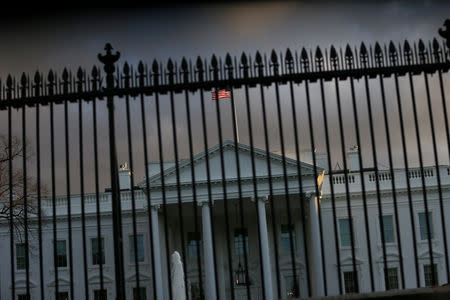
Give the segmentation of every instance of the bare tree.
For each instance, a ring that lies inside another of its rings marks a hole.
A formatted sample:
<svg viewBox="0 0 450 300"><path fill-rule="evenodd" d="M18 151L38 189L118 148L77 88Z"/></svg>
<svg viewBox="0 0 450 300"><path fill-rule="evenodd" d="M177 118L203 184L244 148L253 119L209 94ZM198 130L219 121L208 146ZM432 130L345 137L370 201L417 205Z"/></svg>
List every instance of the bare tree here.
<svg viewBox="0 0 450 300"><path fill-rule="evenodd" d="M37 195L38 187L34 178L28 175L24 179L24 174L22 166L22 160L24 157L23 144L20 139L16 137L12 137L11 142L11 147L9 147L8 138L0 134L0 220L5 220L9 222L12 216L14 230L17 240L23 242L23 232L28 229L31 233L31 225L34 222L29 222L30 218L37 215L39 211L37 203ZM11 159L13 167L11 173L11 181L10 183L9 160ZM31 156L31 152L27 151L25 159L30 160ZM27 212L28 222L25 222L25 213ZM12 203L10 197L10 190L12 190ZM26 191L23 190L26 182ZM25 207L25 197L27 204Z"/></svg>

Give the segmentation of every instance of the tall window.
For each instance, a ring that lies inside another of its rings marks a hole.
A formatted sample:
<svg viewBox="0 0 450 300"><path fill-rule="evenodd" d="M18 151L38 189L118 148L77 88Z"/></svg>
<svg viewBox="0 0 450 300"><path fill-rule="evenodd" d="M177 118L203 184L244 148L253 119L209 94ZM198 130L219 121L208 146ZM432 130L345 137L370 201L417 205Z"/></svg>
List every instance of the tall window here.
<svg viewBox="0 0 450 300"><path fill-rule="evenodd" d="M105 289L101 290L94 290L94 300L107 300L107 290Z"/></svg>
<svg viewBox="0 0 450 300"><path fill-rule="evenodd" d="M200 290L200 286L198 282L192 282L190 285L190 289L191 299L194 300L202 300L204 299L204 295L202 294Z"/></svg>
<svg viewBox="0 0 450 300"><path fill-rule="evenodd" d="M286 297L289 298L294 298L298 297L298 285L295 280L294 277L295 276L287 276L285 277L286 289Z"/></svg>
<svg viewBox="0 0 450 300"><path fill-rule="evenodd" d="M430 212L428 212L428 217L430 226L430 230L429 235L428 234L427 226L426 213L419 213L419 218L420 232L421 240L427 240L428 238L428 236L432 239L433 239L433 234L432 217L432 213Z"/></svg>
<svg viewBox="0 0 450 300"><path fill-rule="evenodd" d="M94 265L103 264L105 263L104 246L104 240L102 237L99 244L98 238L93 238L92 240L91 238L92 256L92 264Z"/></svg>
<svg viewBox="0 0 450 300"><path fill-rule="evenodd" d="M21 244L16 244L16 266L17 270L22 270L26 268L26 260L27 260L25 244L23 243L19 243Z"/></svg>
<svg viewBox="0 0 450 300"><path fill-rule="evenodd" d="M56 259L56 266L59 267L67 267L66 242L65 240L60 240L56 242L56 250L57 254Z"/></svg>
<svg viewBox="0 0 450 300"><path fill-rule="evenodd" d="M382 228L384 235L384 239L385 243L393 243L394 241L394 235L393 218L390 214L389 216L383 216L382 218L382 222L383 228ZM380 224L381 226L381 221Z"/></svg>
<svg viewBox="0 0 450 300"><path fill-rule="evenodd" d="M353 271L349 271L347 272L343 272L344 278L344 283L345 293L356 293L358 292L357 288L356 283L357 278L355 273Z"/></svg>
<svg viewBox="0 0 450 300"><path fill-rule="evenodd" d="M424 265L424 270L425 286L435 286L439 282L438 277L437 268L437 264L433 264L434 268L433 268L432 268L430 264L426 265ZM433 280L433 270L434 269L434 277L436 281Z"/></svg>
<svg viewBox="0 0 450 300"><path fill-rule="evenodd" d="M396 268L387 268L386 270L385 268L385 273L386 281L388 285L386 288L388 290L394 289L398 289L398 269Z"/></svg>
<svg viewBox="0 0 450 300"><path fill-rule="evenodd" d="M234 240L235 254L238 255L242 255L244 254L244 250L245 248L245 253L248 254L248 236L247 229L245 228L239 228L234 230Z"/></svg>
<svg viewBox="0 0 450 300"><path fill-rule="evenodd" d="M133 288L133 300L145 300L147 299L146 294L146 288L142 287L138 288Z"/></svg>
<svg viewBox="0 0 450 300"><path fill-rule="evenodd" d="M188 246L188 255L190 259L197 259L202 256L201 237L201 236L200 232L188 232L187 236Z"/></svg>
<svg viewBox="0 0 450 300"><path fill-rule="evenodd" d="M352 245L351 234L350 229L351 223L349 219L347 218L345 219L340 219L339 222L339 227L340 237L341 247L348 247Z"/></svg>
<svg viewBox="0 0 450 300"><path fill-rule="evenodd" d="M286 223L285 225L281 225L281 247L282 251L286 252L290 252L291 250L290 237L290 231L292 235L293 249L294 253L296 250L296 239L295 230L293 225L289 226Z"/></svg>
<svg viewBox="0 0 450 300"><path fill-rule="evenodd" d="M57 300L69 300L69 293L67 292L59 292L58 295Z"/></svg>
<svg viewBox="0 0 450 300"><path fill-rule="evenodd" d="M143 236L142 234L138 234L137 236L136 234L137 254L137 258L138 262L143 262L144 260L144 249ZM131 263L135 263L135 247L134 249L135 243L135 237L136 236L133 235L129 236L130 261Z"/></svg>

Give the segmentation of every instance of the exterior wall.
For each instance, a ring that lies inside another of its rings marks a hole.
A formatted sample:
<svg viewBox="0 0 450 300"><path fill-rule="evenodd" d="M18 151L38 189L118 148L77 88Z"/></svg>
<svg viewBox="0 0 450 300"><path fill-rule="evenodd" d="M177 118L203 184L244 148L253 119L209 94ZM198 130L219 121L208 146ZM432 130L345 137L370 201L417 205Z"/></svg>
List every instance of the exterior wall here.
<svg viewBox="0 0 450 300"><path fill-rule="evenodd" d="M215 200L213 208L213 218L219 290L222 299L229 298L229 267L227 253L227 242L229 238L233 263L232 270L236 270L238 258L235 253L233 232L235 228L241 227L233 200L229 200L229 214L230 236L226 236L224 200ZM353 172L349 182L355 241L356 258L360 291L370 291L370 276L359 172ZM402 248L407 288L416 287L412 234L405 174L403 170L396 170L395 175ZM326 270L327 276L328 295L339 294L332 208L330 193L329 178L325 176L322 188L321 207ZM369 221L369 229L376 290L384 290L383 263L376 190L373 176L367 173L365 178ZM448 281L445 275L445 262L441 220L436 181L435 168L426 168L429 172L426 178L426 186L429 208L432 213L434 237L432 241L435 261L438 267L438 276L440 285ZM249 238L249 269L253 299L262 299L258 233L255 203L247 197L244 201L244 216ZM115 297L114 274L113 236L110 214L110 193L100 195L101 213L101 231L105 241L105 255L104 276L109 300ZM152 298L151 251L146 196L138 189L136 195L138 232L144 236L145 261L139 264L141 285L147 287L147 297ZM84 282L80 206L80 197L71 196L73 217L72 226L75 294L79 296L84 295ZM285 197L280 195L274 198L276 205L275 213L271 212L270 205L266 204L272 271L272 282L275 294L277 289L274 242L276 238L280 248L280 231L282 223L287 223ZM51 201L44 208L47 220L43 228L44 283L48 299L54 299L53 236ZM414 217L418 246L420 281L424 285L423 265L429 263L428 244L420 239L418 213L424 211L421 182L415 169L410 172L411 179ZM302 213L299 202L294 199L292 203L291 215L295 228L296 251L295 256L301 296L308 297L304 255ZM124 211L123 224L124 248L127 295L132 299L132 289L135 285L135 265L130 261L129 238L132 233L131 202L130 191L122 192L122 206ZM95 195L86 195L86 227L89 287L91 298L94 290L99 288L98 266L93 266L90 239L97 236L97 225L95 215ZM7 259L0 261L0 295L2 299L11 299L9 234L7 223L0 226L0 254ZM182 253L178 205L170 200L168 208L168 219L169 253L176 251ZM37 240L37 233L33 232L31 241L30 274L32 299L39 298L40 285ZM337 219L349 216L343 178L334 180ZM390 176L384 175L380 181L383 214L394 215ZM58 239L66 239L69 252L67 224L65 217L67 209L65 197L58 197L57 202L57 225ZM291 256L280 249L279 259L281 292L285 295L287 275L292 277ZM186 247L188 232L194 232L194 205L190 202L183 204L183 228ZM447 167L440 167L445 214L450 211L450 176ZM164 222L160 211L159 221L161 248L161 257L163 276L170 273L166 261ZM390 266L399 266L398 243L393 243L386 246ZM190 283L198 280L197 261L187 258L187 277ZM351 252L349 248L340 248L342 270L351 270ZM68 268L58 270L60 291L68 291L69 277ZM25 291L25 270L16 271L16 295ZM201 229L201 207L196 207L199 232ZM168 297L168 279L164 277L164 294ZM236 289L238 295L245 295L245 287ZM252 191L251 181L246 183L245 191ZM183 186L183 193L188 193L191 187ZM450 222L446 221L447 235L450 231ZM274 236L272 222L274 216L276 221ZM175 191L168 191L169 200ZM310 236L307 236L307 246L311 243ZM311 229L306 223L307 234ZM215 185L215 189L220 190L220 185Z"/></svg>

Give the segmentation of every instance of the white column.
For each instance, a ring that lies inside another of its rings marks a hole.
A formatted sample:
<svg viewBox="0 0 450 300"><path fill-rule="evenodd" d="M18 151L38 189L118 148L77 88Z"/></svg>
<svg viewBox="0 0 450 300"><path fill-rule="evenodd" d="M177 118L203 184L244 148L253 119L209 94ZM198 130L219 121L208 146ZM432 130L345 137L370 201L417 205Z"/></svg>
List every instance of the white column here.
<svg viewBox="0 0 450 300"><path fill-rule="evenodd" d="M309 225L310 233L309 231L311 247L310 256L310 269L312 272L312 292L313 296L324 296L324 287L322 270L321 247L319 226L318 209L319 208L318 203L319 199L315 195L311 193L308 206L309 208L308 215L310 223Z"/></svg>
<svg viewBox="0 0 450 300"><path fill-rule="evenodd" d="M259 216L260 245L261 249L262 261L264 281L264 292L266 296L265 298L269 299L273 299L272 277L270 257L269 248L268 235L267 224L265 202L266 204L267 196L257 197L257 205Z"/></svg>
<svg viewBox="0 0 450 300"><path fill-rule="evenodd" d="M216 299L216 285L214 271L214 262L213 243L211 221L211 208L208 202L202 202L202 215L203 243L205 278L205 299Z"/></svg>
<svg viewBox="0 0 450 300"><path fill-rule="evenodd" d="M161 246L160 242L159 223L158 213L159 205L155 205L151 207L152 226L153 244L153 249L152 249L154 257L155 263L154 269L156 274L152 274L155 278L156 287L155 285L157 300L163 300L163 285L162 276L163 276L161 264L162 259L160 252Z"/></svg>

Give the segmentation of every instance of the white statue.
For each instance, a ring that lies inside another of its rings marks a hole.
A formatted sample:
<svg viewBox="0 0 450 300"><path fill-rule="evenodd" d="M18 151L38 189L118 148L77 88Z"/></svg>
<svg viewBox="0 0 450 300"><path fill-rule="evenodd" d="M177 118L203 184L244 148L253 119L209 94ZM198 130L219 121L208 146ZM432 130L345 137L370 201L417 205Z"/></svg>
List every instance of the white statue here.
<svg viewBox="0 0 450 300"><path fill-rule="evenodd" d="M184 278L184 274L183 267L180 255L177 251L174 251L174 252L171 257L171 272L172 290L173 300L186 300L186 296Z"/></svg>

